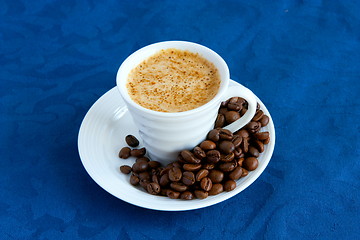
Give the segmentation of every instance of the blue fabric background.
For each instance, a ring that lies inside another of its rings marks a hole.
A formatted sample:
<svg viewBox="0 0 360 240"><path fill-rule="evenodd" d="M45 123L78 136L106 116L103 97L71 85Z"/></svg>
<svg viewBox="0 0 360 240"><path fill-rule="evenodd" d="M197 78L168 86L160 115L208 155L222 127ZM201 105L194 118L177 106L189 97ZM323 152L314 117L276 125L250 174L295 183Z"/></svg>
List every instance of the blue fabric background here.
<svg viewBox="0 0 360 240"><path fill-rule="evenodd" d="M97 1L91 0L57 1L0 0L0 185L0 239L274 239L359 239L360 205L360 160L359 156L360 108L360 3L356 1L291 1L287 0L277 1ZM218 52L228 62L232 78L250 88L263 100L273 117L277 132L277 140L274 155L267 169L255 183L237 196L219 204L199 210L183 212L162 212L143 209L124 202L112 196L99 187L88 175L82 165L77 152L77 136L80 124L87 111L98 98L115 85L116 71L123 60L140 47L163 40L186 40L200 43Z"/></svg>

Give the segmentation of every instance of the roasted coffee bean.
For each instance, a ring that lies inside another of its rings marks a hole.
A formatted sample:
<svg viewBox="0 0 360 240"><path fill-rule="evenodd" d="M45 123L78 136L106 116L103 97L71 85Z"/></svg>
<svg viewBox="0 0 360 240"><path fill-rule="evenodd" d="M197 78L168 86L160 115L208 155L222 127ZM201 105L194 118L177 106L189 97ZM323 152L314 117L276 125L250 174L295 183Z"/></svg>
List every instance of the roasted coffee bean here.
<svg viewBox="0 0 360 240"><path fill-rule="evenodd" d="M152 181L153 182L159 184L160 182L160 180L158 179L160 179L158 175L152 175L151 179Z"/></svg>
<svg viewBox="0 0 360 240"><path fill-rule="evenodd" d="M184 159L181 155L180 153L177 158L177 161L180 163L186 163L186 161Z"/></svg>
<svg viewBox="0 0 360 240"><path fill-rule="evenodd" d="M118 155L120 157L118 158L126 159L130 157L130 155L131 149L128 147L123 147L120 151Z"/></svg>
<svg viewBox="0 0 360 240"><path fill-rule="evenodd" d="M249 136L249 134L247 130L246 129L242 129L235 134L238 135L243 138L248 138Z"/></svg>
<svg viewBox="0 0 360 240"><path fill-rule="evenodd" d="M143 161L148 162L151 160L149 158L145 157L139 157L141 158L137 158L136 161L136 162Z"/></svg>
<svg viewBox="0 0 360 240"><path fill-rule="evenodd" d="M215 163L219 162L220 158L220 152L217 150L211 150L206 153L206 158L209 163Z"/></svg>
<svg viewBox="0 0 360 240"><path fill-rule="evenodd" d="M185 164L184 163L183 168L185 171L189 171L194 172L192 171L197 171L203 166L200 164Z"/></svg>
<svg viewBox="0 0 360 240"><path fill-rule="evenodd" d="M248 150L248 154L250 154L250 155L255 157L259 157L260 154L257 148L253 147L254 146L249 146Z"/></svg>
<svg viewBox="0 0 360 240"><path fill-rule="evenodd" d="M201 179L202 179L207 176L208 176L209 172L207 169L202 169L198 171L196 175L196 181L201 181Z"/></svg>
<svg viewBox="0 0 360 240"><path fill-rule="evenodd" d="M228 109L226 108L220 108L218 112L219 114L223 114L224 115L227 111L228 113Z"/></svg>
<svg viewBox="0 0 360 240"><path fill-rule="evenodd" d="M233 152L230 153L226 155L221 155L220 160L220 161L225 162L231 162L234 158L235 156Z"/></svg>
<svg viewBox="0 0 360 240"><path fill-rule="evenodd" d="M220 131L218 129L214 129L212 130L208 133L207 138L208 139L214 142L215 142L219 141L220 137Z"/></svg>
<svg viewBox="0 0 360 240"><path fill-rule="evenodd" d="M158 184L154 182L147 184L147 192L153 195L158 195L156 194L160 193L160 188L159 184Z"/></svg>
<svg viewBox="0 0 360 240"><path fill-rule="evenodd" d="M142 161L138 161L140 162L135 162L132 167L133 172L138 173L143 172L147 170L148 170L149 166L148 162Z"/></svg>
<svg viewBox="0 0 360 240"><path fill-rule="evenodd" d="M156 161L149 161L148 163L150 168L157 168L161 165L160 162Z"/></svg>
<svg viewBox="0 0 360 240"><path fill-rule="evenodd" d="M205 158L206 157L206 153L201 148L197 146L197 148L196 146L193 150L193 154L194 154L196 158L201 159Z"/></svg>
<svg viewBox="0 0 360 240"><path fill-rule="evenodd" d="M137 147L139 145L139 141L138 140L135 136L131 135L127 135L125 138L126 143L130 146L133 147Z"/></svg>
<svg viewBox="0 0 360 240"><path fill-rule="evenodd" d="M242 173L241 177L246 177L248 174L248 170L247 170L243 168L242 171Z"/></svg>
<svg viewBox="0 0 360 240"><path fill-rule="evenodd" d="M254 133L258 132L260 130L261 126L262 125L258 122L254 122L252 121L248 123L245 127L249 132Z"/></svg>
<svg viewBox="0 0 360 240"><path fill-rule="evenodd" d="M262 110L258 110L254 116L251 121L255 121L256 122L260 120L263 116L264 114Z"/></svg>
<svg viewBox="0 0 360 240"><path fill-rule="evenodd" d="M202 149L206 151L208 150L212 150L216 148L216 144L212 141L210 140L206 140L202 142L201 142L199 146Z"/></svg>
<svg viewBox="0 0 360 240"><path fill-rule="evenodd" d="M182 183L176 182L172 182L170 185L170 187L174 190L179 192L183 192L187 190L188 188L187 186Z"/></svg>
<svg viewBox="0 0 360 240"><path fill-rule="evenodd" d="M143 180L140 179L140 185L144 188L142 189L147 190L147 186L150 182L150 181L145 179Z"/></svg>
<svg viewBox="0 0 360 240"><path fill-rule="evenodd" d="M247 153L248 151L249 143L248 142L248 138L243 138L243 140L240 146L241 148L243 153Z"/></svg>
<svg viewBox="0 0 360 240"><path fill-rule="evenodd" d="M216 195L222 192L223 192L223 185L219 183L216 183L215 185L214 183L211 189L208 193L210 194L208 195Z"/></svg>
<svg viewBox="0 0 360 240"><path fill-rule="evenodd" d="M214 128L223 127L225 123L225 118L223 114L218 114L215 122Z"/></svg>
<svg viewBox="0 0 360 240"><path fill-rule="evenodd" d="M130 166L126 165L122 165L121 167L120 165L120 171L125 174L129 174L131 171L132 170Z"/></svg>
<svg viewBox="0 0 360 240"><path fill-rule="evenodd" d="M220 107L222 108L226 108L228 103L230 99L225 100L227 101L222 101Z"/></svg>
<svg viewBox="0 0 360 240"><path fill-rule="evenodd" d="M160 186L165 187L163 186L167 186L170 182L170 180L168 175L167 173L163 175L162 175L159 181Z"/></svg>
<svg viewBox="0 0 360 240"><path fill-rule="evenodd" d="M196 198L200 199L204 199L208 197L208 192L201 190L195 190L194 193L196 197Z"/></svg>
<svg viewBox="0 0 360 240"><path fill-rule="evenodd" d="M259 110L260 108L260 104L257 102L256 110Z"/></svg>
<svg viewBox="0 0 360 240"><path fill-rule="evenodd" d="M235 158L239 158L242 153L242 149L239 147L240 148L235 148L234 153L233 151Z"/></svg>
<svg viewBox="0 0 360 240"><path fill-rule="evenodd" d="M264 144L268 144L270 141L270 137L269 137L263 141Z"/></svg>
<svg viewBox="0 0 360 240"><path fill-rule="evenodd" d="M258 159L254 157L249 157L245 159L243 163L243 167L249 171L253 171L254 170L258 167Z"/></svg>
<svg viewBox="0 0 360 240"><path fill-rule="evenodd" d="M228 175L230 179L235 180L237 180L241 178L242 172L242 168L239 166L237 167Z"/></svg>
<svg viewBox="0 0 360 240"><path fill-rule="evenodd" d="M180 169L181 168L174 167L170 169L168 173L168 176L170 180L174 182L179 181L180 181L182 177L182 173Z"/></svg>
<svg viewBox="0 0 360 240"><path fill-rule="evenodd" d="M139 158L139 157L143 157L146 153L146 149L145 148L141 148L139 149L135 149L131 150L130 155L131 153L131 156Z"/></svg>
<svg viewBox="0 0 360 240"><path fill-rule="evenodd" d="M192 153L188 150L183 150L182 152L181 150L181 155L184 159L186 162L191 163L196 163L196 164L201 162L201 160L196 158L193 153Z"/></svg>
<svg viewBox="0 0 360 240"><path fill-rule="evenodd" d="M184 183L184 184L189 186L194 184L195 182L195 176L193 172L185 171L187 172L183 172L182 177L182 183Z"/></svg>
<svg viewBox="0 0 360 240"><path fill-rule="evenodd" d="M172 199L178 199L180 195L180 192L174 191L169 189L168 191L167 189L167 196Z"/></svg>
<svg viewBox="0 0 360 240"><path fill-rule="evenodd" d="M173 162L170 164L174 167L180 168L181 169L182 164L177 161Z"/></svg>
<svg viewBox="0 0 360 240"><path fill-rule="evenodd" d="M138 175L138 176L140 179L141 180L146 180L150 181L151 177L149 172L145 171L146 172L140 172Z"/></svg>
<svg viewBox="0 0 360 240"><path fill-rule="evenodd" d="M269 121L269 117L266 115L265 115L260 119L259 123L260 121L261 127L264 127L268 125Z"/></svg>
<svg viewBox="0 0 360 240"><path fill-rule="evenodd" d="M245 102L245 100L243 98L239 97L234 97L230 99L228 103L227 108L230 110L240 111L243 107L243 105Z"/></svg>
<svg viewBox="0 0 360 240"><path fill-rule="evenodd" d="M263 142L259 141L260 140L256 140L252 142L252 145L256 148L257 148L260 153L264 152L264 146Z"/></svg>
<svg viewBox="0 0 360 240"><path fill-rule="evenodd" d="M182 192L180 195L180 198L184 200L190 200L194 198L193 194L189 191L184 191L186 192Z"/></svg>
<svg viewBox="0 0 360 240"><path fill-rule="evenodd" d="M269 139L269 132L257 132L259 133L255 133L254 135L258 140L263 141L267 139L268 137Z"/></svg>
<svg viewBox="0 0 360 240"><path fill-rule="evenodd" d="M159 195L163 196L167 196L167 194L169 190L170 189L165 189L161 187L160 190L160 191Z"/></svg>
<svg viewBox="0 0 360 240"><path fill-rule="evenodd" d="M240 116L243 116L247 111L247 109L246 108L242 108L240 111Z"/></svg>
<svg viewBox="0 0 360 240"><path fill-rule="evenodd" d="M228 140L231 141L233 137L233 133L230 131L226 129L219 129L219 135L220 139L224 140Z"/></svg>
<svg viewBox="0 0 360 240"><path fill-rule="evenodd" d="M241 167L243 165L243 161L246 159L243 157L239 158L237 161L237 165Z"/></svg>
<svg viewBox="0 0 360 240"><path fill-rule="evenodd" d="M200 187L205 191L209 191L212 187L213 184L212 183L211 179L207 177L203 178L200 182Z"/></svg>
<svg viewBox="0 0 360 240"><path fill-rule="evenodd" d="M230 172L234 170L236 168L237 164L234 162L231 162L227 163L223 163L219 165L219 169L224 172Z"/></svg>
<svg viewBox="0 0 360 240"><path fill-rule="evenodd" d="M235 147L233 143L230 141L222 141L219 143L219 147L220 151L226 154L228 154L234 151Z"/></svg>
<svg viewBox="0 0 360 240"><path fill-rule="evenodd" d="M223 185L223 190L226 191L231 191L235 189L236 187L236 182L233 180L227 180Z"/></svg>
<svg viewBox="0 0 360 240"><path fill-rule="evenodd" d="M213 183L220 183L224 178L224 173L221 171L214 169L215 170L210 170L209 173L208 177L210 178Z"/></svg>
<svg viewBox="0 0 360 240"><path fill-rule="evenodd" d="M232 141L236 149L237 148L240 146L240 145L243 139L242 137L238 135L234 135Z"/></svg>
<svg viewBox="0 0 360 240"><path fill-rule="evenodd" d="M215 164L209 163L205 163L205 165L204 163L202 167L207 170L211 170L215 168Z"/></svg>
<svg viewBox="0 0 360 240"><path fill-rule="evenodd" d="M133 174L132 174L130 178L130 183L135 186L139 184L140 180L139 177Z"/></svg>
<svg viewBox="0 0 360 240"><path fill-rule="evenodd" d="M224 114L226 122L229 124L234 122L239 119L241 118L239 117L241 117L239 112L235 111L229 111Z"/></svg>

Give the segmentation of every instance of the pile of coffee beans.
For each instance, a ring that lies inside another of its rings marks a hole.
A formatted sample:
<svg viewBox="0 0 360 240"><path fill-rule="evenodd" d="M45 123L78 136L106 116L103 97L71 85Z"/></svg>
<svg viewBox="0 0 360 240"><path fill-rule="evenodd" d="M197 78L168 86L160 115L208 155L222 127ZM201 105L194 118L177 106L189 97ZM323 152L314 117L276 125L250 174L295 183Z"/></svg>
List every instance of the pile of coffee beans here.
<svg viewBox="0 0 360 240"><path fill-rule="evenodd" d="M159 162L150 160L146 155L146 148L134 149L127 147L122 148L119 153L120 158L126 159L131 156L136 157L136 161L132 166L124 165L120 167L120 171L125 174L131 174L130 179L130 183L135 186L139 185L145 189L149 194L165 196L174 199L183 199L188 200L196 198L203 199L211 195L216 195L224 191L233 191L236 187L236 180L248 175L249 171L255 170L258 166L258 158L264 150L264 146L270 142L269 132L260 132L261 128L267 125L269 121L269 117L265 115L258 104L255 116L245 127L234 133L226 129L222 128L240 118L247 110L247 102L242 98L238 97L234 97L222 103L215 124L215 128L209 132L205 140L191 150L184 150L179 153L177 160L165 166L161 166ZM125 140L130 147L137 147L140 143L134 136L128 135Z"/></svg>

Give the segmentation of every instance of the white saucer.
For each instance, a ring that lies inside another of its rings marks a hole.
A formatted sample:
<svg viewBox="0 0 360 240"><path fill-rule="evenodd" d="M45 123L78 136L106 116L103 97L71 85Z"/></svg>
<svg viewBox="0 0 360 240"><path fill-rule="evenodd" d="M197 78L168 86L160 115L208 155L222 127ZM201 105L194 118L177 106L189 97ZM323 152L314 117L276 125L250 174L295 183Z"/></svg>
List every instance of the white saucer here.
<svg viewBox="0 0 360 240"><path fill-rule="evenodd" d="M131 204L150 209L168 211L177 211L197 209L213 205L230 198L241 192L256 180L264 170L268 164L273 153L275 142L275 131L272 119L264 104L257 98L264 113L269 116L270 120L268 125L262 131L269 131L271 140L269 144L265 146L265 150L259 158L259 165L257 169L251 172L245 177L238 180L236 189L230 192L226 192L200 200L199 199L189 200L171 199L167 197L157 196L151 195L147 193L140 187L134 187L129 182L130 175L122 174L119 169L120 166L126 164L131 166L135 159L131 158L126 160L118 158L118 153L121 148L126 146L125 139L126 135L131 134L137 137L140 141L141 147L141 139L130 115L116 87L114 87L97 100L87 113L81 125L78 137L78 147L81 160L87 172L96 183L112 195ZM231 85L238 84L234 81L230 81Z"/></svg>

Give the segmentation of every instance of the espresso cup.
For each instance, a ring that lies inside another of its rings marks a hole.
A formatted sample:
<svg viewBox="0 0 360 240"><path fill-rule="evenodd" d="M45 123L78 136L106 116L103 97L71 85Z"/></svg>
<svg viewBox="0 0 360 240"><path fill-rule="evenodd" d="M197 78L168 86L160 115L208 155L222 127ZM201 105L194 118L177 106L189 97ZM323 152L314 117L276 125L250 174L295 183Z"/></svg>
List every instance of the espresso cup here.
<svg viewBox="0 0 360 240"><path fill-rule="evenodd" d="M248 89L241 85L233 86L229 87L230 76L228 67L225 61L214 51L204 46L195 43L183 41L166 41L149 45L138 50L129 56L120 66L116 77L117 87L132 117L135 124L139 130L139 134L150 158L158 161L166 165L171 162L176 160L180 151L193 148L206 138L208 132L213 128L221 102L233 97L241 97L247 100L248 104L248 110L241 118L227 126L225 128L233 132L237 131L251 121L255 114L257 101L255 95ZM130 71L143 61L161 50L169 49L170 48L184 50L198 54L212 63L218 70L220 78L220 86L218 92L213 99L201 106L191 110L180 112L161 112L148 109L141 106L133 101L128 92L126 85Z"/></svg>

